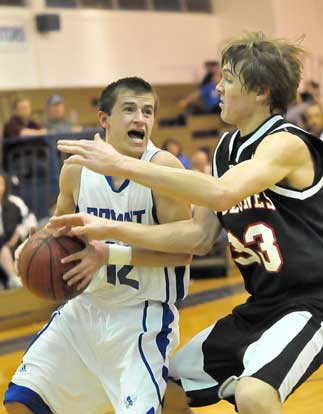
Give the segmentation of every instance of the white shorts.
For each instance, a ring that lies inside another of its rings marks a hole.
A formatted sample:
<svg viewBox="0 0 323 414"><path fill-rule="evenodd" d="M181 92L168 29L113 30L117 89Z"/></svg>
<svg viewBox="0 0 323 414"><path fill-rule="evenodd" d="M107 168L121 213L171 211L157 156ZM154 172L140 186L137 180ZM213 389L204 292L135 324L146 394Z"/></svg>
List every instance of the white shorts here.
<svg viewBox="0 0 323 414"><path fill-rule="evenodd" d="M30 389L37 393L50 408L54 414L102 414L113 410L118 414L129 413L134 414L159 413L167 382L168 372L168 357L178 343L178 313L175 306L156 302L147 301L140 304L121 308L99 309L88 303L84 304L79 297L70 301L53 314L49 322L38 334L27 350L20 365L12 379L13 383Z"/></svg>

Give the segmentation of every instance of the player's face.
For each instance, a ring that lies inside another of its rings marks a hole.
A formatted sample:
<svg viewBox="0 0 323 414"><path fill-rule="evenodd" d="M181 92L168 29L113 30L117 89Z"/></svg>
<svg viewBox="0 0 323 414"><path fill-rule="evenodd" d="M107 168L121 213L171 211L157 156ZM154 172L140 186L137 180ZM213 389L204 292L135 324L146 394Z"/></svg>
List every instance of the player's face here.
<svg viewBox="0 0 323 414"><path fill-rule="evenodd" d="M121 90L118 94L117 99L110 116L107 116L106 123L107 138L109 143L113 145L117 150L123 154L137 158L141 156L145 150L153 128L154 120L154 111L155 101L154 96L150 93L137 94L133 91L129 90Z"/></svg>
<svg viewBox="0 0 323 414"><path fill-rule="evenodd" d="M220 105L221 109L221 117L224 122L233 125L238 126L250 118L258 108L257 95L256 91L247 91L239 78L239 70L238 73L233 72L230 64L225 64L222 70L222 78L216 89L220 95L221 99Z"/></svg>

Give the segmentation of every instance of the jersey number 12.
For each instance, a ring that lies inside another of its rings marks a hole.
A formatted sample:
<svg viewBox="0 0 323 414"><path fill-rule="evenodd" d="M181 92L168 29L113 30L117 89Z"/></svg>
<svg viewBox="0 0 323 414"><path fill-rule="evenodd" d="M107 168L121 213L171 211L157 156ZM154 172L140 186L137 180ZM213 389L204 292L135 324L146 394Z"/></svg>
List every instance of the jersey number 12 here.
<svg viewBox="0 0 323 414"><path fill-rule="evenodd" d="M131 271L134 267L130 265L126 265L122 266L117 272L116 265L108 265L107 268L107 282L113 284L111 285L116 285L116 279L118 278L120 285L127 285L133 288L138 290L139 288L139 283L137 280L129 278L127 276Z"/></svg>

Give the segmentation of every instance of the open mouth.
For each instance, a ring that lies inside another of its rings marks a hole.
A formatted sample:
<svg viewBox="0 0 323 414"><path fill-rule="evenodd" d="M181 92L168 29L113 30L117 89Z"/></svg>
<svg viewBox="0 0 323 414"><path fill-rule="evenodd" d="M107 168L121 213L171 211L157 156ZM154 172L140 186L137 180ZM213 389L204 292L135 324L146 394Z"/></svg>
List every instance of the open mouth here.
<svg viewBox="0 0 323 414"><path fill-rule="evenodd" d="M129 138L134 139L138 139L143 140L145 136L145 132L142 130L132 130L128 131L128 134Z"/></svg>

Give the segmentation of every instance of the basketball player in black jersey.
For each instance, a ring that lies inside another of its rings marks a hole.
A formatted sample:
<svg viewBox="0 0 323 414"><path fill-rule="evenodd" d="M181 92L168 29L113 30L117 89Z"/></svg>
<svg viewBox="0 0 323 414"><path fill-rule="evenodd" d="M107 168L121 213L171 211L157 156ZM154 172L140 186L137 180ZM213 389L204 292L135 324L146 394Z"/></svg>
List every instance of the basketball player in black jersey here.
<svg viewBox="0 0 323 414"><path fill-rule="evenodd" d="M323 143L305 131L285 121L283 116L289 103L294 100L301 75L302 48L297 44L281 40L268 40L261 32L247 34L229 43L223 50L222 59L223 77L217 88L221 98L221 118L238 129L223 135L214 154L213 177L195 172L162 167L120 155L110 146L98 141L78 143L63 141L59 143L59 150L73 154L66 162L84 165L100 173L126 177L167 195L199 205L192 220L163 225L151 231L149 226L113 222L84 215L76 215L58 219L57 225L68 224L75 225L74 232L98 239L109 237L156 250L205 254L214 241L220 224L226 229L233 257L243 276L246 290L251 294L247 302L233 309L232 313L197 335L175 355L170 372L186 392L191 406L205 405L224 399L234 402L240 414L280 414L284 401L323 363ZM175 390L176 398L168 401L171 405L169 412L179 412L181 400Z"/></svg>

